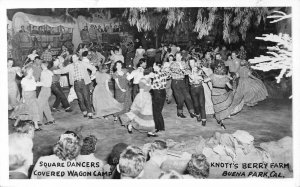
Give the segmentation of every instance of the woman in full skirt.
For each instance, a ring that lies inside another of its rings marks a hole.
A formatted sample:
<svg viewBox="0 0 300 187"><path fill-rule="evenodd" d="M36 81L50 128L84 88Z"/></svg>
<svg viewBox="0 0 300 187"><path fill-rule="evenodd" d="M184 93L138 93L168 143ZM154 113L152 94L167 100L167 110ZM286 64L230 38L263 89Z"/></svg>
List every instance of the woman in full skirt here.
<svg viewBox="0 0 300 187"><path fill-rule="evenodd" d="M220 66L216 67L214 73L210 75L208 80L211 80L212 86L212 100L216 119L223 129L226 129L224 124L222 123L225 119L230 117L230 115L233 115L241 111L243 107L244 103L243 98L238 96L236 90L232 90L232 86L230 83L230 79L226 74L226 69L224 65L218 65Z"/></svg>
<svg viewBox="0 0 300 187"><path fill-rule="evenodd" d="M254 76L252 74L251 70L246 66L246 62L242 62L241 65L241 66L238 72L240 77L239 84L237 90L239 92L244 96L244 101L247 106L254 106L260 101L262 101L266 99L268 95L267 89L262 81Z"/></svg>
<svg viewBox="0 0 300 187"><path fill-rule="evenodd" d="M124 63L120 62L122 61L117 61L114 66L113 69L114 72L112 76L115 81L115 98L118 102L123 104L123 110L113 115L115 116L114 122L116 122L119 120L119 116L126 113L130 111L130 108L132 103L131 94L131 90L129 85L129 81L127 79L128 72L127 71L124 67Z"/></svg>
<svg viewBox="0 0 300 187"><path fill-rule="evenodd" d="M140 90L133 102L129 112L122 116L121 120L127 124L127 128L129 133L132 133L132 128L133 128L141 132L147 132L148 137L155 137L158 135L154 133L155 129L155 125L153 117L152 102L152 97L149 91L150 91L151 87L151 80L146 78L142 78L139 84Z"/></svg>
<svg viewBox="0 0 300 187"><path fill-rule="evenodd" d="M16 80L16 76L17 74L20 78L22 76L21 69L18 67L13 67L14 62L13 59L8 59L7 63L8 73L8 110L11 110L15 108L15 107L18 103L20 99L20 95Z"/></svg>
<svg viewBox="0 0 300 187"><path fill-rule="evenodd" d="M39 111L40 110L38 102L36 95L36 90L37 84L34 78L33 73L33 69L30 67L26 67L25 72L26 76L22 79L21 83L22 87L22 102L19 102L19 103L11 114L10 117L11 119L22 120L30 120L34 122L35 129L36 131L40 131L41 129L38 124L39 120L40 120Z"/></svg>
<svg viewBox="0 0 300 187"><path fill-rule="evenodd" d="M97 84L94 90L93 95L93 104L95 111L95 117L98 118L103 118L107 116L112 115L116 113L121 111L123 108L122 104L113 98L112 94L109 89L108 83L111 78L110 74L105 73L109 70L108 69L105 65L96 73L96 80Z"/></svg>
<svg viewBox="0 0 300 187"><path fill-rule="evenodd" d="M205 106L206 114L209 115L213 115L214 113L214 109L212 99L212 90L211 92L212 88L212 83L210 82L208 82L203 84L205 99ZM203 71L208 77L213 74L213 72L211 68L203 67L202 68Z"/></svg>

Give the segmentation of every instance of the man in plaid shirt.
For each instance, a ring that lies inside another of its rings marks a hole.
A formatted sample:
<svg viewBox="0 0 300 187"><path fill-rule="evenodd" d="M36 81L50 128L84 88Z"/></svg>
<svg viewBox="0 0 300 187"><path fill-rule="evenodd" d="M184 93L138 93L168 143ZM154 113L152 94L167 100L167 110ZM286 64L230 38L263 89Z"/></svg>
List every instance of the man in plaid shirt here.
<svg viewBox="0 0 300 187"><path fill-rule="evenodd" d="M51 62L53 58L53 54L51 50L51 45L49 44L44 52L41 57L42 59L43 60L49 62Z"/></svg>
<svg viewBox="0 0 300 187"><path fill-rule="evenodd" d="M82 112L84 117L88 117L93 120L92 114L93 116L92 109L92 104L90 98L89 88L89 84L92 82L88 73L88 68L91 72L92 71L91 75L94 76L96 72L96 68L88 63L84 63L80 61L79 62L79 58L77 54L73 54L71 59L72 63L67 66L62 68L63 69L55 70L52 72L55 74L62 74L69 73L69 76L70 84L73 85L79 102L79 106Z"/></svg>
<svg viewBox="0 0 300 187"><path fill-rule="evenodd" d="M174 95L176 99L177 107L177 116L181 118L186 118L186 117L183 113L183 106L185 102L192 118L196 117L195 112L194 114L194 109L190 93L189 92L186 87L184 77L185 79L185 75L189 75L190 71L188 67L184 61L182 61L182 56L180 52L177 52L176 55L176 61L175 61L171 63L169 68L169 72L172 78L172 88L174 92Z"/></svg>
<svg viewBox="0 0 300 187"><path fill-rule="evenodd" d="M166 100L166 88L165 90L167 83L168 73L161 71L161 67L160 64L158 64L154 63L153 65L154 73L150 74L153 79L151 87L153 92L152 98L153 112L153 117L154 119L156 132L165 130L164 120L162 114L162 112L165 100Z"/></svg>

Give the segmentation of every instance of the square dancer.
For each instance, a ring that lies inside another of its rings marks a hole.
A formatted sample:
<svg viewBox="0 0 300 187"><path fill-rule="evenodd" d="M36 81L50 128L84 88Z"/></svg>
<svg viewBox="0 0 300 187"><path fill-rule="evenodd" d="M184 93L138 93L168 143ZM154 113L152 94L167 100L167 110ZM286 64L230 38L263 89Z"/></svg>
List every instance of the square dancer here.
<svg viewBox="0 0 300 187"><path fill-rule="evenodd" d="M92 107L90 98L89 85L92 82L88 73L88 69L92 71L91 76L94 76L96 72L96 68L93 66L87 63L82 63L79 59L78 55L77 54L73 54L71 60L71 64L61 69L52 71L56 74L62 74L69 73L70 84L75 86L74 87L75 91L78 98L79 106L82 112L84 117L88 117L92 120Z"/></svg>
<svg viewBox="0 0 300 187"><path fill-rule="evenodd" d="M189 111L190 115L192 118L196 117L195 112L194 114L194 109L190 93L189 93L187 88L185 84L185 79L184 81L185 75L189 75L189 71L188 67L184 61L182 61L182 56L180 52L176 52L176 61L173 61L170 65L170 73L172 78L172 82L171 85L173 90L177 105L177 116L181 118L186 118L186 117L183 113L183 108L184 102L185 102Z"/></svg>
<svg viewBox="0 0 300 187"><path fill-rule="evenodd" d="M162 114L163 107L166 99L166 89L168 74L162 71L161 72L161 68L160 64L158 64L154 63L153 67L154 71L152 85L151 84L152 92L152 97L153 113L153 117L154 119L156 132L163 131L165 130L164 120Z"/></svg>
<svg viewBox="0 0 300 187"><path fill-rule="evenodd" d="M43 61L41 65L41 67L43 70L41 73L40 83L39 81L37 84L37 86L41 86L41 90L39 96L38 95L39 112L40 122L43 123L43 120L44 114L47 120L46 124L44 125L55 124L55 121L51 113L51 110L48 101L51 95L51 91L52 79L53 74L48 68L48 63L47 61Z"/></svg>

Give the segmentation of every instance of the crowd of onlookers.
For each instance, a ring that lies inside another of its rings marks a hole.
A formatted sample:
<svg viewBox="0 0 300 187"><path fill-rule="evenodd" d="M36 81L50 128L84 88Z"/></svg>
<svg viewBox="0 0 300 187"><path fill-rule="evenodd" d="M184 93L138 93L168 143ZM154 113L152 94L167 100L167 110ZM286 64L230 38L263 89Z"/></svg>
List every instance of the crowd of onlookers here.
<svg viewBox="0 0 300 187"><path fill-rule="evenodd" d="M185 172L176 171L176 166L174 169L165 171L162 166L165 161L173 158L172 154L169 154L169 149L165 141L161 140L156 140L149 146L145 149L132 145L128 145L124 143L119 143L114 146L106 161L103 161L95 157L97 140L96 136L90 135L84 138L79 132L67 131L60 135L59 139L53 147L53 154L46 156L40 156L34 166L32 148L33 148L34 126L30 120L20 120L16 126L15 131L9 135L9 169L10 179L31 179L72 178L79 178L86 179L90 178L99 179L176 179L195 178L197 179L209 177L209 164L206 160L205 156L201 154L197 155L191 155L187 153L181 159L188 159ZM79 172L76 174L73 172Z"/></svg>

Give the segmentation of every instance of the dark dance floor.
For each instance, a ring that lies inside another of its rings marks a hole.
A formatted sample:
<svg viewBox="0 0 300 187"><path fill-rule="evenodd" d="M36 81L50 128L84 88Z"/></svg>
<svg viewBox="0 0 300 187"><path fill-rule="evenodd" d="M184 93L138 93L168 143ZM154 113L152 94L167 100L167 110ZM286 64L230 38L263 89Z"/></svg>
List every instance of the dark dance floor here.
<svg viewBox="0 0 300 187"><path fill-rule="evenodd" d="M76 100L71 104L74 112L68 113L62 111L53 113L57 126L43 126L43 131L37 132L34 139L34 161L36 162L39 157L44 155L48 155L52 153L52 147L56 142L61 134L67 130L73 130L78 127L83 126L82 135L85 136L92 134L98 138L96 156L104 161L114 145L121 142L136 145L140 145L151 142L155 139L172 139L179 142L191 139L195 136L201 136L205 138L211 137L217 131L227 133L232 133L238 130L245 130L255 137L255 145L264 142L278 140L286 136L292 136L292 100L280 100L268 99L253 107L249 107L245 106L243 110L238 114L225 121L226 130L222 130L217 124L215 120L211 117L208 118L207 126L203 127L193 119L189 117L185 119L181 119L176 116L176 106L174 102L170 104L165 104L163 115L165 119L166 129L165 133L156 138L148 138L145 134L135 131L131 134L128 133L126 128L114 123L112 117L108 120L102 119L91 119L83 118ZM54 103L54 96L51 96L50 103ZM11 131L13 122L11 120L9 130ZM188 116L187 110L184 108L184 113Z"/></svg>

